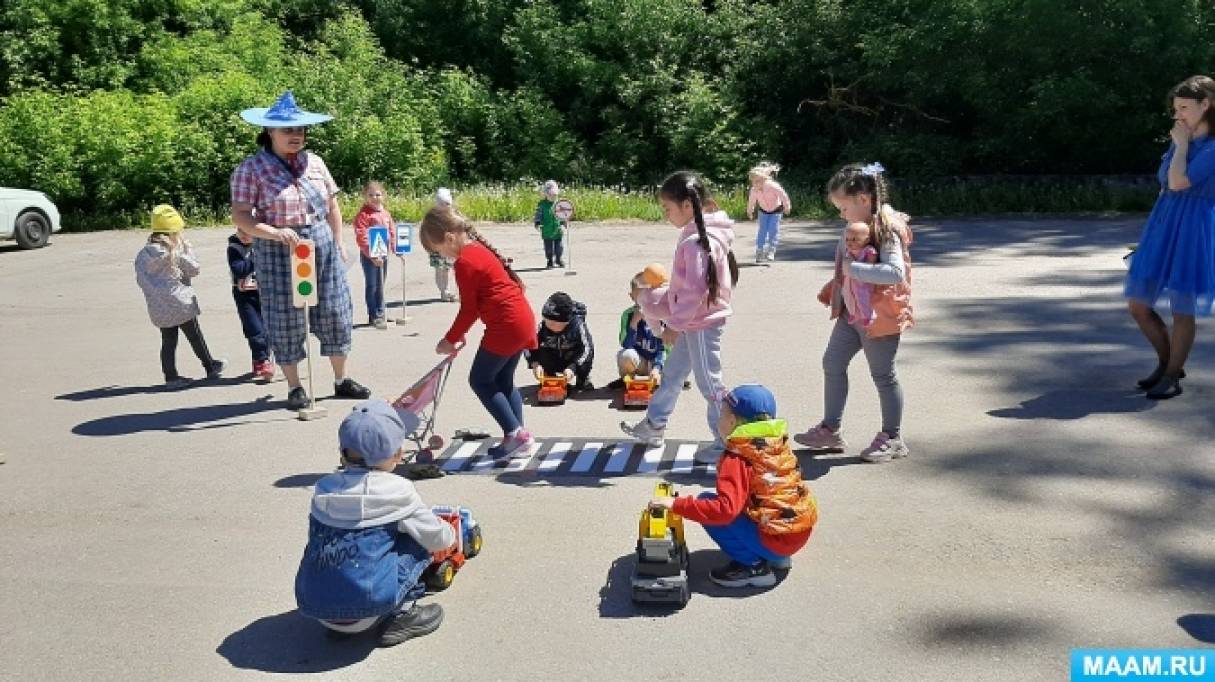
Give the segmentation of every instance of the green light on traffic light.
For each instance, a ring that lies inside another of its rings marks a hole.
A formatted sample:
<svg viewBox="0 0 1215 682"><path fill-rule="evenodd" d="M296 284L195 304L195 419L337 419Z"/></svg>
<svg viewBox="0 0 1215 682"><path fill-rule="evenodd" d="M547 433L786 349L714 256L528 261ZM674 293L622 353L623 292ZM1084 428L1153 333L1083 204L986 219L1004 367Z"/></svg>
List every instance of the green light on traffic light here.
<svg viewBox="0 0 1215 682"><path fill-rule="evenodd" d="M313 285L309 282L305 281L299 283L297 289L300 295L305 296L309 296L313 290Z"/></svg>

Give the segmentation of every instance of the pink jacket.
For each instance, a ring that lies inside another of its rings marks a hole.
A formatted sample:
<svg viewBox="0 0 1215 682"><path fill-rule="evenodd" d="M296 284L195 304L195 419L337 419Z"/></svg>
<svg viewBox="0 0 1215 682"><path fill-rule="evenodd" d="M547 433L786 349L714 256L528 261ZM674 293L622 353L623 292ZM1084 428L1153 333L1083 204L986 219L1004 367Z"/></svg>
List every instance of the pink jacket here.
<svg viewBox="0 0 1215 682"><path fill-rule="evenodd" d="M661 320L678 333L720 327L732 312L731 305L732 283L727 260L734 237L733 223L723 211L704 215L712 259L699 244L696 223L690 223L682 229L674 256L670 282L662 287L642 291L638 299L644 315L650 320ZM709 267L716 268L718 285L718 299L708 303L707 272Z"/></svg>
<svg viewBox="0 0 1215 682"><path fill-rule="evenodd" d="M788 213L792 208L790 198L780 184L772 180L767 180L758 191L752 186L748 199L747 212L749 216L753 216L757 205L762 210L769 213L776 212L779 206L783 212Z"/></svg>

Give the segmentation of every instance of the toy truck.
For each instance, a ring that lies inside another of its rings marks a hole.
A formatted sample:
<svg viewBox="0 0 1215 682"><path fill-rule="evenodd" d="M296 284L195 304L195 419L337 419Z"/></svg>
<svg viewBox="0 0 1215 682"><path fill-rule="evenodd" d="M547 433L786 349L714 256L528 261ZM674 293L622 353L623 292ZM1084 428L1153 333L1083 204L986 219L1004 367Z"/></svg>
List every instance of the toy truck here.
<svg viewBox="0 0 1215 682"><path fill-rule="evenodd" d="M452 584L456 574L462 567L466 560L477 556L482 549L483 541L481 527L473 517L470 510L464 507L448 506L435 506L431 509L438 517L452 525L456 535L456 542L447 549L433 553L432 563L424 575L427 584L434 591L444 590Z"/></svg>
<svg viewBox="0 0 1215 682"><path fill-rule="evenodd" d="M648 604L676 604L681 607L686 605L690 598L687 573L688 563L688 553L685 541L682 517L669 510L649 508L648 504L641 516L636 550L637 556L636 565L631 579L632 599L635 603ZM654 493L656 497L675 497L674 485L666 482L659 482Z"/></svg>
<svg viewBox="0 0 1215 682"><path fill-rule="evenodd" d="M540 381L539 388L537 394L537 402L540 404L563 404L568 396L567 381L565 375L545 375Z"/></svg>
<svg viewBox="0 0 1215 682"><path fill-rule="evenodd" d="M658 380L652 375L631 375L624 378L623 406L627 408L643 408L648 407L654 392L658 386Z"/></svg>

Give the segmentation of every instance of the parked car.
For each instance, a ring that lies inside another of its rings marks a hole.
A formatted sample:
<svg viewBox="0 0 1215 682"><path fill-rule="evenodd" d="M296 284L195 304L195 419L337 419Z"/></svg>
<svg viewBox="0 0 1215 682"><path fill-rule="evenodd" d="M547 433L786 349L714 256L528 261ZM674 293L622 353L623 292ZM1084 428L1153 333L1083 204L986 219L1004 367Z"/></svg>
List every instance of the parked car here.
<svg viewBox="0 0 1215 682"><path fill-rule="evenodd" d="M22 248L31 249L43 247L48 243L51 234L61 230L60 214L53 202L43 193L35 191L0 187L0 240L15 239Z"/></svg>

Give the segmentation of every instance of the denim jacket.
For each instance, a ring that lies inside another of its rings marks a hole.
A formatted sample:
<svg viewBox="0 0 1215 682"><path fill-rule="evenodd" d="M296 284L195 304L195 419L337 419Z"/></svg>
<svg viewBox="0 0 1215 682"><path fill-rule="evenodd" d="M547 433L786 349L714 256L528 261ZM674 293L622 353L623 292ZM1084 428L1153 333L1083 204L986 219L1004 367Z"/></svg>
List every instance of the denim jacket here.
<svg viewBox="0 0 1215 682"><path fill-rule="evenodd" d="M455 541L454 530L424 505L409 481L388 472L348 469L327 476L317 483L309 523L309 538L297 573L295 587L297 604L302 614L319 619L359 619L391 613L403 600L419 598L425 589L419 578L432 561L431 552L450 547Z"/></svg>

